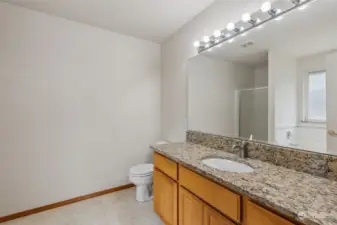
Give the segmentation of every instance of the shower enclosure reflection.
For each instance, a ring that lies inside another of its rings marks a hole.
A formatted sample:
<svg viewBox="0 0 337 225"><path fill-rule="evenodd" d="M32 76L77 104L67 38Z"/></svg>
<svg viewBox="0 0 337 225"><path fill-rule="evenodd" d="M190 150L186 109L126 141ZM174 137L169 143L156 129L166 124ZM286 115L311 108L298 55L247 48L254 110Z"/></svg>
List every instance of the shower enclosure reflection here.
<svg viewBox="0 0 337 225"><path fill-rule="evenodd" d="M238 125L238 132L237 136L249 139L248 138L265 141L268 141L268 87L258 87L260 88L241 89L237 91L238 99Z"/></svg>

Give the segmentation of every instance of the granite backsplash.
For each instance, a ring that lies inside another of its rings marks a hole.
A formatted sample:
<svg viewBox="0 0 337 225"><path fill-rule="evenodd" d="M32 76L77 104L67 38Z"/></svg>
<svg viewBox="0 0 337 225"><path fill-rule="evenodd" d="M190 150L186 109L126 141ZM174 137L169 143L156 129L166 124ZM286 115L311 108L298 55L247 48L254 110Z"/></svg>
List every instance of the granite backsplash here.
<svg viewBox="0 0 337 225"><path fill-rule="evenodd" d="M233 153L232 146L234 144L240 144L243 140L248 142L248 158L256 159L272 163L276 165L295 170L326 178L333 180L337 180L337 156L313 152L296 149L255 141L250 141L246 139L234 138L194 131L187 131L186 136L186 141L215 149Z"/></svg>

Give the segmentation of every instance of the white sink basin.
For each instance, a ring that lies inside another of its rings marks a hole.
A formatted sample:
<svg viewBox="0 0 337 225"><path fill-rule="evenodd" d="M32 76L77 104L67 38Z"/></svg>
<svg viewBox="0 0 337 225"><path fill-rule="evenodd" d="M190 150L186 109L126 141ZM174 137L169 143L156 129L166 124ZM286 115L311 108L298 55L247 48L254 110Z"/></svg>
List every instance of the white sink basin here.
<svg viewBox="0 0 337 225"><path fill-rule="evenodd" d="M202 163L210 167L218 169L222 171L232 172L241 173L250 173L254 171L254 169L249 166L245 164L229 160L220 158L208 158L203 160L202 159Z"/></svg>

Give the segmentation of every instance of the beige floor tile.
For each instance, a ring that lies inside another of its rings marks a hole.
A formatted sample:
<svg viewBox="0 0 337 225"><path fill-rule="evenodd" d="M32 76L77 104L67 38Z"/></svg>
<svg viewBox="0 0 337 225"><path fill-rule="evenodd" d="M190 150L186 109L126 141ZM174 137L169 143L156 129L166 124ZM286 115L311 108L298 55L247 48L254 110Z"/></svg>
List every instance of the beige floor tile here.
<svg viewBox="0 0 337 225"><path fill-rule="evenodd" d="M2 225L164 225L153 211L153 202L139 203L135 200L135 188L129 189L94 198L51 210L3 223Z"/></svg>

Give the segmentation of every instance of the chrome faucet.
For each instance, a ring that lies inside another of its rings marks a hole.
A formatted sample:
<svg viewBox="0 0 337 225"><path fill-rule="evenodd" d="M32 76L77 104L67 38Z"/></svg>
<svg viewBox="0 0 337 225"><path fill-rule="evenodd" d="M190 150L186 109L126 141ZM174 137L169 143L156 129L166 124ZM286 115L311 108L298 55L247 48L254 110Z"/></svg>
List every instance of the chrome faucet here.
<svg viewBox="0 0 337 225"><path fill-rule="evenodd" d="M247 149L248 142L244 141L243 140L239 146L239 144L235 144L232 146L232 150L236 153L240 153L238 154L240 158L247 158L248 152L248 147Z"/></svg>

